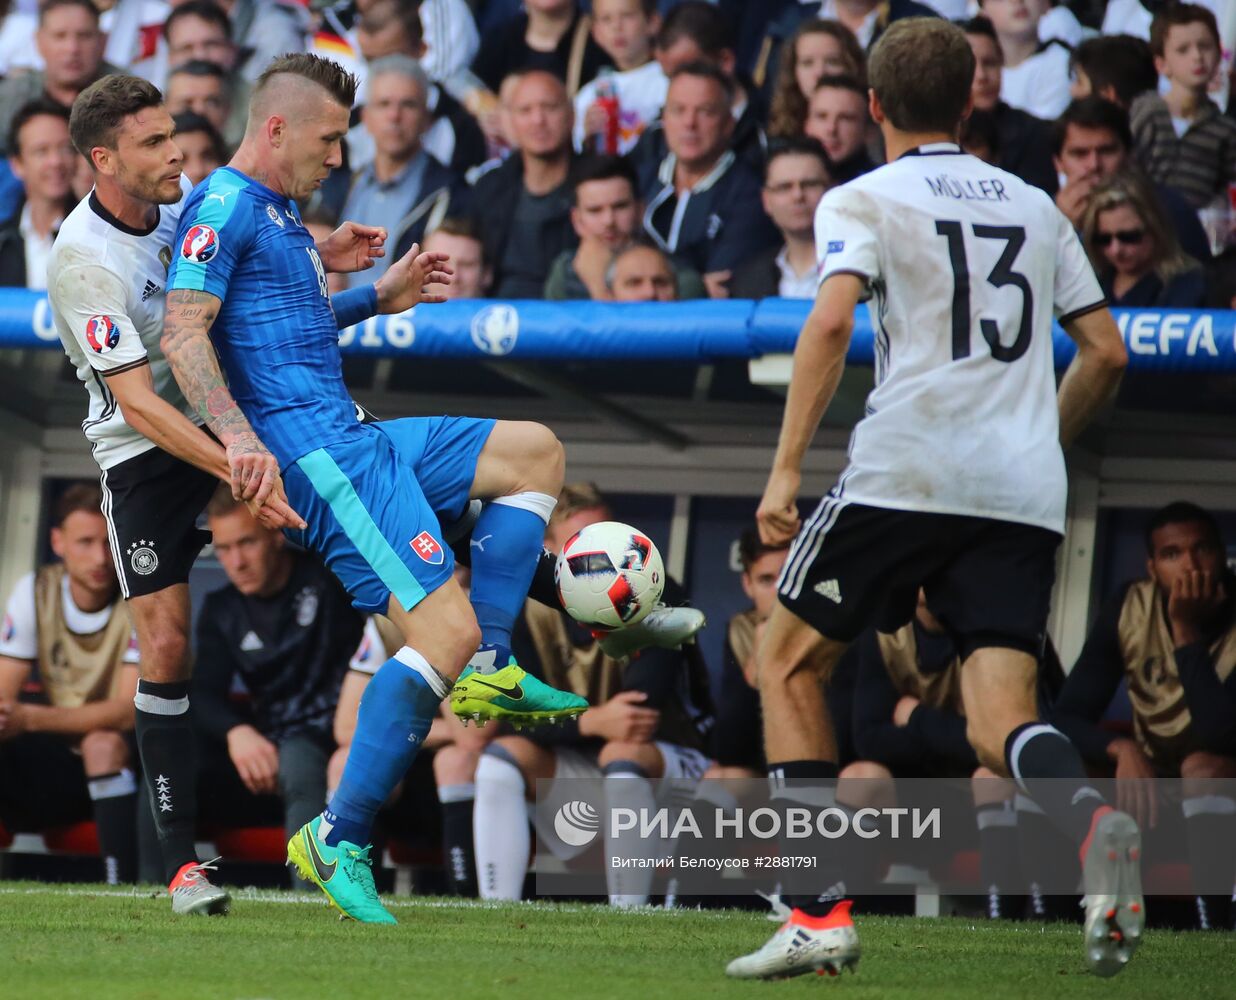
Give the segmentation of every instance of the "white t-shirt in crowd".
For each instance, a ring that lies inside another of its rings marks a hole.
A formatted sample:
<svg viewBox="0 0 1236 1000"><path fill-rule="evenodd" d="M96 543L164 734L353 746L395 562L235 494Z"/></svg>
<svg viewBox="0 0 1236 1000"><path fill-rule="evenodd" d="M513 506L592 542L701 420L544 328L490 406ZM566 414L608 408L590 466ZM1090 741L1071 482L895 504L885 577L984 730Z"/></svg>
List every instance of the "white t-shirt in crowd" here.
<svg viewBox="0 0 1236 1000"><path fill-rule="evenodd" d="M587 111L597 99L598 86L603 80L615 89L619 105L619 131L618 154L626 154L634 147L645 128L658 117L664 104L668 87L668 80L658 62L653 60L636 69L609 74L590 82L581 88L575 99L575 115L573 131L574 146L577 151L582 151L585 139L584 124Z"/></svg>
<svg viewBox="0 0 1236 1000"><path fill-rule="evenodd" d="M1070 103L1069 82L1069 51L1064 45L1051 43L1015 67L1004 67L1002 74L1001 98L1006 103L1045 120L1055 120Z"/></svg>
<svg viewBox="0 0 1236 1000"><path fill-rule="evenodd" d="M1105 298L1074 229L1045 192L948 144L927 146L826 193L814 220L822 281L846 272L860 276L865 283L875 340L875 386L850 441L849 464L837 487L842 500L885 508L978 516L1029 524L1064 533L1066 470L1059 442L1052 332L1052 318L1079 315L1104 304Z"/></svg>

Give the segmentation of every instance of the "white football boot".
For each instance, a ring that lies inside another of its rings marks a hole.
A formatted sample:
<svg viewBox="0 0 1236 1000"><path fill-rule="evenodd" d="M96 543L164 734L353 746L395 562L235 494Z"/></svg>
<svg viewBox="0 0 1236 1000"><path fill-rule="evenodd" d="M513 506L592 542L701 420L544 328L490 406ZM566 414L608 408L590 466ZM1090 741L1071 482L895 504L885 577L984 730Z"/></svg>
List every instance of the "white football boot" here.
<svg viewBox="0 0 1236 1000"><path fill-rule="evenodd" d="M611 630L596 630L594 633L603 652L612 659L622 659L647 648L678 649L685 643L694 641L695 636L706 623L706 617L702 611L689 607L672 607L659 603L644 619L633 625Z"/></svg>
<svg viewBox="0 0 1236 1000"><path fill-rule="evenodd" d="M1134 819L1125 813L1112 810L1095 819L1083 856L1083 886L1085 894L1081 904L1085 907L1084 938L1086 960L1092 972L1101 977L1112 977L1124 968L1141 942L1145 919L1145 910L1140 881L1140 833Z"/></svg>
<svg viewBox="0 0 1236 1000"><path fill-rule="evenodd" d="M770 919L784 919L784 923L758 951L732 960L726 968L726 974L734 978L753 979L783 979L812 972L837 976L842 969L855 970L861 953L858 937L850 913L852 902L846 899L837 902L826 917L814 917L798 909L791 910L778 900L769 900L775 907Z"/></svg>
<svg viewBox="0 0 1236 1000"><path fill-rule="evenodd" d="M218 870L214 863L220 859L216 858L209 862L183 865L169 886L173 912L179 915L226 915L230 909L230 894L224 889L211 883L204 872Z"/></svg>

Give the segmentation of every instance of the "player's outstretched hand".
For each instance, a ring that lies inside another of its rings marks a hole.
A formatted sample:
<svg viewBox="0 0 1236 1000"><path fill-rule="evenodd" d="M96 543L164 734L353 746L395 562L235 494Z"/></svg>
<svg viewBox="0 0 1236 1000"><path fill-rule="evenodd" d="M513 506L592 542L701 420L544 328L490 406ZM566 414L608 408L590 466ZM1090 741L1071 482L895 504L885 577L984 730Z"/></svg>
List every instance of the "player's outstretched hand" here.
<svg viewBox="0 0 1236 1000"><path fill-rule="evenodd" d="M316 245L324 267L328 272L347 273L365 270L374 266L376 259L385 256L385 244L388 231L383 227L368 226L346 220L331 236Z"/></svg>
<svg viewBox="0 0 1236 1000"><path fill-rule="evenodd" d="M756 515L761 539L765 545L780 546L792 541L798 532L801 524L797 511L796 500L802 477L796 472L774 470L770 477Z"/></svg>
<svg viewBox="0 0 1236 1000"><path fill-rule="evenodd" d="M444 294L426 292L426 286L432 284L450 285L453 270L449 265L449 255L439 252L420 252L419 244L413 244L407 253L388 268L386 272L375 284L379 313L390 314L402 312L422 303L439 303L447 300Z"/></svg>

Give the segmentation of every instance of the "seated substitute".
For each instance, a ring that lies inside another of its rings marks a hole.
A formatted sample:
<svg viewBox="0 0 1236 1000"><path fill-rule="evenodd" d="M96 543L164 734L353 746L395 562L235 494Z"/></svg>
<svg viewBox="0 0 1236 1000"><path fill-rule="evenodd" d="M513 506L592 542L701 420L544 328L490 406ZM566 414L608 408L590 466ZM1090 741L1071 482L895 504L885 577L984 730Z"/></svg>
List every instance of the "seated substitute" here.
<svg viewBox="0 0 1236 1000"><path fill-rule="evenodd" d="M712 735L712 755L715 761L706 778L749 778L766 775L763 740L763 724L754 656L767 620L777 600L778 582L789 552L789 544L771 545L764 543L755 527L744 531L737 542L741 586L752 607L733 616L727 624L716 725ZM830 714L842 764L853 759L851 704L858 659L856 646L844 655L826 684Z"/></svg>
<svg viewBox="0 0 1236 1000"><path fill-rule="evenodd" d="M587 630L558 608L529 602L513 639L524 663L538 664L546 679L586 697L591 706L578 719L516 735L500 735L486 748L477 767L474 836L480 893L485 899L520 899L528 866L531 845L526 811L539 779L596 777L603 774L607 800L613 807L655 807L650 778L697 782L711 763L703 752L712 720L706 667L694 644L677 651L649 648L632 661L610 658ZM611 518L605 498L589 483L565 486L546 531L546 548L558 552L580 528ZM651 884L652 869L606 870L611 904L627 906L646 904ZM607 838L606 853L636 856L659 845ZM573 854L547 831L547 841L558 845L568 860ZM671 580L667 580L667 599L679 599Z"/></svg>
<svg viewBox="0 0 1236 1000"><path fill-rule="evenodd" d="M1222 535L1213 514L1191 503L1175 501L1152 515L1145 529L1147 578L1127 584L1102 607L1056 705L1056 725L1072 739L1090 765L1115 770L1119 806L1152 828L1169 820L1154 781L1121 779L1183 778L1181 809L1197 896L1199 927L1227 926L1236 861L1236 801L1230 791L1236 772L1236 581L1225 564ZM1124 737L1100 727L1100 722L1123 678L1132 708L1133 736ZM1223 893L1202 893L1202 886L1223 886ZM1212 779L1229 779L1220 787L1207 784Z"/></svg>
<svg viewBox="0 0 1236 1000"><path fill-rule="evenodd" d="M208 737L222 742L241 782L253 794L275 794L281 799L288 837L320 812L327 795L327 767L335 748L333 729L336 705L345 671L361 639L363 620L334 576L311 554L285 546L283 535L258 524L246 507L224 487L212 499L206 511L216 555L231 582L206 596L197 624L197 659L193 682L198 724ZM241 680L250 697L249 710L244 712L228 697L236 680Z"/></svg>
<svg viewBox="0 0 1236 1000"><path fill-rule="evenodd" d="M131 740L139 658L135 634L114 572L106 522L100 511L104 495L94 483L69 486L56 505L50 546L60 560L22 578L10 597L0 635L0 820L11 830L35 831L91 818L96 822L107 883L133 883L137 873L137 784L132 768L135 755ZM37 677L46 697L46 705L18 700L24 684Z"/></svg>
<svg viewBox="0 0 1236 1000"><path fill-rule="evenodd" d="M961 690L961 660L954 640L927 606L925 594L920 590L914 618L893 633L868 631L859 642L860 656L853 706L854 743L860 758L847 766L840 773L837 798L855 809L893 805L893 778L968 778L978 829L982 880L989 918L1019 916L1009 895L1029 887L1034 916L1046 916L1044 900L1035 887L1034 871L1023 872L1019 861L1018 814L1014 809L1015 784L981 765L968 739ZM1049 643L1039 665L1039 701L1048 705L1064 677L1054 650Z"/></svg>

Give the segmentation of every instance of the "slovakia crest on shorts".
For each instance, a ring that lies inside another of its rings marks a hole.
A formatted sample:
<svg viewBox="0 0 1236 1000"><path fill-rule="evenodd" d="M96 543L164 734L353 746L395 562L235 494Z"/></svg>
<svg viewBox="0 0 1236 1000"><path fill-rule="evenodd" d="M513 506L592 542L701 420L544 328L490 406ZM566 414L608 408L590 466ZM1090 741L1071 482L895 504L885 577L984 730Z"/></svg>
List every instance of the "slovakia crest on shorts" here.
<svg viewBox="0 0 1236 1000"><path fill-rule="evenodd" d="M204 264L210 261L217 253L219 246L219 239L215 230L209 226L200 224L192 226L185 236L181 250L182 257L190 262Z"/></svg>
<svg viewBox="0 0 1236 1000"><path fill-rule="evenodd" d="M411 549L424 561L432 565L442 565L444 560L444 552L442 547L434 537L427 531L423 531L410 542Z"/></svg>
<svg viewBox="0 0 1236 1000"><path fill-rule="evenodd" d="M118 344L120 339L120 330L108 315L95 315L88 319L86 325L86 338L92 349L98 354L106 354L113 350Z"/></svg>

